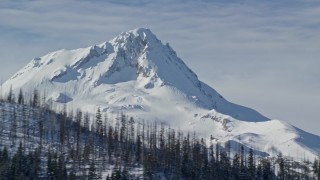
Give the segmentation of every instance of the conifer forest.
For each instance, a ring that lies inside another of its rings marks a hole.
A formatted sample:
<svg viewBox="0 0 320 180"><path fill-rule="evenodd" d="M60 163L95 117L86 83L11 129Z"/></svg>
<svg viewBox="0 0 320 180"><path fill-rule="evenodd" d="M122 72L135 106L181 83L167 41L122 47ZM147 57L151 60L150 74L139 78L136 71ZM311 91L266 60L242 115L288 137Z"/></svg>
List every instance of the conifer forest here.
<svg viewBox="0 0 320 180"><path fill-rule="evenodd" d="M160 179L211 180L269 180L320 179L320 159L306 160L302 162L295 161L280 154L275 157L262 157L256 154L253 149L246 149L241 145L238 152L231 152L228 144L213 143L213 139L207 140L200 137L194 132L182 132L160 122L151 122L147 120L137 120L124 114L120 114L115 117L110 117L98 108L95 115L79 110L68 111L66 106L60 109L52 109L52 104L44 101L45 97L41 95L36 89L29 98L24 98L25 93L21 90L17 97L11 91L7 96L1 98L0 109L0 180L7 180L47 179L54 180L66 179L70 180L77 179L117 179L121 180L132 179Z"/></svg>

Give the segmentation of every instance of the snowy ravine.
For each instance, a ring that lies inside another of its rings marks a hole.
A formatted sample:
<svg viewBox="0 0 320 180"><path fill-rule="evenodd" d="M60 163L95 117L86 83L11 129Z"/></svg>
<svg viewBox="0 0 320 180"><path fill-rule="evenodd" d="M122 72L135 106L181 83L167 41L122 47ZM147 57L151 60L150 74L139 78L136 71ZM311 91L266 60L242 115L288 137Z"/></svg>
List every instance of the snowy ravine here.
<svg viewBox="0 0 320 180"><path fill-rule="evenodd" d="M160 121L166 123L174 128L192 132L193 131L208 139L211 135L216 143L223 143L230 141L235 150L240 146L236 144L242 144L247 147L251 147L257 151L264 152L263 154L274 156L281 152L285 155L300 159L306 158L313 160L320 151L320 137L306 132L282 121L270 119L251 109L229 102L212 88L200 81L195 73L190 70L182 60L178 58L176 53L168 44L164 44L148 29L141 28L122 33L111 41L89 47L72 50L60 50L32 60L32 61L2 85L2 90L9 93L10 85L17 95L21 87L25 92L32 92L35 88L46 95L46 100L58 108L65 102L70 109L78 108L95 114L98 107L109 116L116 116L122 112L137 119L143 119L151 121Z"/></svg>

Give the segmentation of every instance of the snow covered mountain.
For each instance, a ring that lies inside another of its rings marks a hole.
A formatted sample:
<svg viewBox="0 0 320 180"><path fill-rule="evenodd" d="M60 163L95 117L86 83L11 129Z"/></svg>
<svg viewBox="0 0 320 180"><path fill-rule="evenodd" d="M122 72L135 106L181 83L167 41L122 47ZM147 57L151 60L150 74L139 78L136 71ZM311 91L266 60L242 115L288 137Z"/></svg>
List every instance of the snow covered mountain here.
<svg viewBox="0 0 320 180"><path fill-rule="evenodd" d="M137 119L143 119L151 121L157 120L166 123L175 128L188 131L195 131L208 138L212 135L216 143L231 142L231 147L238 148L237 144L242 144L247 147L251 147L262 154L269 155L275 155L281 152L285 155L292 156L296 158L314 158L320 150L320 137L303 131L291 125L278 120L272 120L249 108L234 104L229 102L213 89L199 80L196 74L189 69L168 44L164 45L149 29L141 28L122 33L112 40L95 46L73 50L61 50L53 52L39 58L34 58L31 62L2 85L3 90L8 92L11 87L17 93L21 87L25 92L32 92L35 88L45 93L48 101L53 102L57 107L66 102L69 108L77 108L94 113L99 108L110 116L117 116L121 111Z"/></svg>

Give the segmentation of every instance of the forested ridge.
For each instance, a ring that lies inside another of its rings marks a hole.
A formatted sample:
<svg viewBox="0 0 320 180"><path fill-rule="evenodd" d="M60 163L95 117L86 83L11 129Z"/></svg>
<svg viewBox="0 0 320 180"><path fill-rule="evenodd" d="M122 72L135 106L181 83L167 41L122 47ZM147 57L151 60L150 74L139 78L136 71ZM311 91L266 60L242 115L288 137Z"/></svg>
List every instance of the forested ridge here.
<svg viewBox="0 0 320 180"><path fill-rule="evenodd" d="M235 153L230 152L230 144L215 144L212 137L209 141L197 136L195 132L182 132L159 122L152 122L145 120L136 120L123 114L113 117L109 117L98 108L95 116L80 110L67 112L66 106L58 110L53 109L50 102L45 101L45 96L41 96L36 89L26 101L22 89L16 98L11 90L5 98L1 98L0 109L0 179L107 179L223 179L246 180L257 179L261 180L286 179L320 179L320 163L319 159L312 161L296 162L280 154L276 157L260 157L254 154L254 150L250 148L247 153L243 146L239 146L239 151Z"/></svg>

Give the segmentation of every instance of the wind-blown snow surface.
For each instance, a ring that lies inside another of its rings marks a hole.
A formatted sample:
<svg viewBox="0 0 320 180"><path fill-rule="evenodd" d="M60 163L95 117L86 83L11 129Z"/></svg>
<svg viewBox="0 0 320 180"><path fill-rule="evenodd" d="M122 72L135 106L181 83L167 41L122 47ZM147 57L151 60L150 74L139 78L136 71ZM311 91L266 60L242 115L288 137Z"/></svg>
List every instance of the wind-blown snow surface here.
<svg viewBox="0 0 320 180"><path fill-rule="evenodd" d="M143 119L152 121L157 120L167 123L171 126L182 130L195 131L206 137L213 136L216 142L224 142L229 141L235 144L240 143L271 155L281 152L285 155L312 158L316 156L320 149L320 137L303 131L279 120L270 120L254 110L238 105L229 102L213 89L199 80L195 73L189 69L168 44L164 45L149 29L141 28L122 33L111 41L90 47L73 50L61 50L51 53L39 58L35 58L26 66L3 84L3 89L9 91L10 85L16 93L21 87L25 91L31 92L35 88L46 93L47 101L53 101L55 105L67 103L68 107L77 108L94 113L99 106L105 113L116 115L123 112L138 119Z"/></svg>

